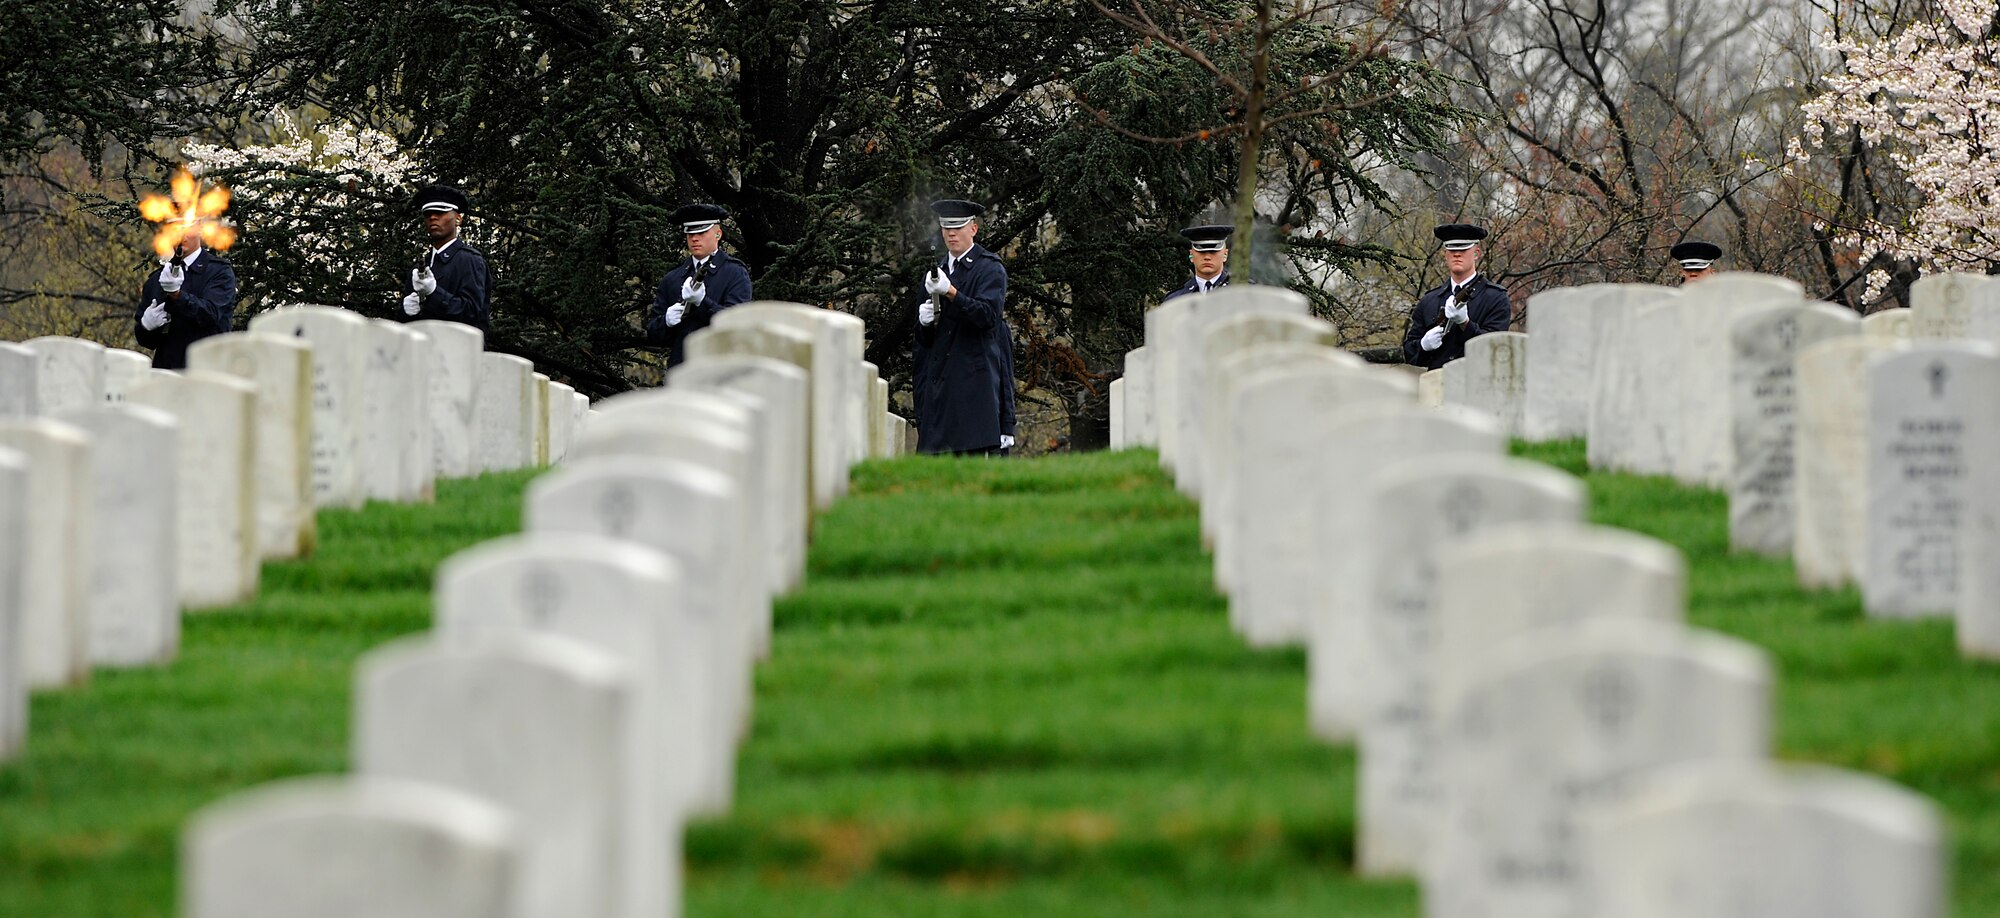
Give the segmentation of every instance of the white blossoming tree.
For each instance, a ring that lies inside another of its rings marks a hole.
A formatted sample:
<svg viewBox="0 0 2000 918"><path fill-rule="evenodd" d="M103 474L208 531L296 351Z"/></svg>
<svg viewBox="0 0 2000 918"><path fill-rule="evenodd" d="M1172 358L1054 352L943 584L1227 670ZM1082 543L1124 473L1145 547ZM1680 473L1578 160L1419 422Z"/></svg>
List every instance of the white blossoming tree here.
<svg viewBox="0 0 2000 918"><path fill-rule="evenodd" d="M1799 164L1848 148L1856 139L1887 158L1914 193L1913 206L1891 212L1892 216L1831 217L1828 222L1833 242L1857 252L1861 264L1868 266L1866 300L1876 301L1890 282L1892 265L1926 271L1956 270L1985 272L2000 267L2000 29L1995 29L2000 0L1932 0L1936 15L1917 18L1883 38L1827 38L1822 47L1841 58L1843 67L1823 80L1823 90L1805 103L1806 126L1789 151Z"/></svg>
<svg viewBox="0 0 2000 918"><path fill-rule="evenodd" d="M341 305L369 313L381 313L393 302L401 265L414 261L420 240L407 204L419 167L387 133L338 121L309 126L282 110L272 112L275 137L271 143L241 147L189 144L183 148L191 173L232 188L235 220L244 230L232 257L241 272L258 280L244 289L260 291L262 301L251 308L297 303Z"/></svg>

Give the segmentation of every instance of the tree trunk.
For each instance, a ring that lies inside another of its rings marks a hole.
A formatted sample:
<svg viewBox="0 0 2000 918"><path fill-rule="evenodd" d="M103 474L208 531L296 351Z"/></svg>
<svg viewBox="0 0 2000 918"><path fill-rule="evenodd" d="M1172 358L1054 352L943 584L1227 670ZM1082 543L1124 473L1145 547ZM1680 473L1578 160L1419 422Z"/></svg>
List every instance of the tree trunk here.
<svg viewBox="0 0 2000 918"><path fill-rule="evenodd" d="M1246 100L1234 215L1235 231L1231 248L1229 271L1238 282L1251 282L1251 260L1254 243L1255 198L1258 186L1261 145L1265 130L1264 109L1268 86L1269 51L1272 0L1257 0L1252 55L1252 72L1249 96Z"/></svg>

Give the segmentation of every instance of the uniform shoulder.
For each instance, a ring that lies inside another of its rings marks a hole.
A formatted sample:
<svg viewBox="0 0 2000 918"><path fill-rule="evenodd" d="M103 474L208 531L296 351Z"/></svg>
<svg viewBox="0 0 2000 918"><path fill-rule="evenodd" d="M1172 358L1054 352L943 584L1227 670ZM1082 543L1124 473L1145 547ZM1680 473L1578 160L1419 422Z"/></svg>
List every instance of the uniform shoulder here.
<svg viewBox="0 0 2000 918"><path fill-rule="evenodd" d="M460 239L456 246L462 254L475 257L484 260L487 256L484 251Z"/></svg>

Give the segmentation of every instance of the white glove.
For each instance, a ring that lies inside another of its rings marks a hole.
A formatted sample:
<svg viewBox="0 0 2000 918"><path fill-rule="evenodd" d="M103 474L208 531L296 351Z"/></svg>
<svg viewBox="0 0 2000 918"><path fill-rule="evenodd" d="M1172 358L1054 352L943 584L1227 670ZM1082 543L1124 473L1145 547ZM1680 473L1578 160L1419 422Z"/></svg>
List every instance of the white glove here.
<svg viewBox="0 0 2000 918"><path fill-rule="evenodd" d="M925 289L933 296L946 296L953 288L950 280L942 269L934 269L926 274L925 281Z"/></svg>
<svg viewBox="0 0 2000 918"><path fill-rule="evenodd" d="M1425 351L1434 351L1441 347L1445 333L1443 327L1433 327L1423 335L1420 341L1420 348Z"/></svg>
<svg viewBox="0 0 2000 918"><path fill-rule="evenodd" d="M141 326L148 331L154 331L167 324L171 320L161 300L154 300L143 312L140 319Z"/></svg>
<svg viewBox="0 0 2000 918"><path fill-rule="evenodd" d="M1000 447L1003 449L1011 449L1015 444L1016 440L1012 435L1002 434L1000 438Z"/></svg>
<svg viewBox="0 0 2000 918"><path fill-rule="evenodd" d="M918 309L918 320L921 325L927 326L935 324L937 308L934 300L927 298L920 302Z"/></svg>
<svg viewBox="0 0 2000 918"><path fill-rule="evenodd" d="M1469 317L1468 307L1464 304L1453 302L1446 305L1444 309L1444 314L1448 320L1454 324L1462 324L1468 321Z"/></svg>
<svg viewBox="0 0 2000 918"><path fill-rule="evenodd" d="M159 285L163 291L170 294L178 292L182 288L185 278L185 268L168 263L162 266L159 278Z"/></svg>
<svg viewBox="0 0 2000 918"><path fill-rule="evenodd" d="M670 326L677 326L683 319L687 307L682 303L674 303L665 310L665 325Z"/></svg>
<svg viewBox="0 0 2000 918"><path fill-rule="evenodd" d="M705 297L705 283L694 283L691 278L685 278L681 288L681 299L683 304L692 305L702 302Z"/></svg>
<svg viewBox="0 0 2000 918"><path fill-rule="evenodd" d="M421 309L421 298L419 294L413 292L405 296L401 302L401 306L406 315L413 316L418 315Z"/></svg>
<svg viewBox="0 0 2000 918"><path fill-rule="evenodd" d="M419 297L427 297L435 292L437 285L432 271L426 268L417 268L412 271L412 288Z"/></svg>

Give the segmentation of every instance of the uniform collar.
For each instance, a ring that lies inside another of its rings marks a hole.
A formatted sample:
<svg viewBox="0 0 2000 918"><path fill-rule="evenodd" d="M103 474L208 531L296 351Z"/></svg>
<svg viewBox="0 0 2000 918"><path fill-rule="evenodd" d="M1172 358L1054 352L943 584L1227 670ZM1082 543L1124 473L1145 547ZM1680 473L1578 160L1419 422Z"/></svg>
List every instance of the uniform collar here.
<svg viewBox="0 0 2000 918"><path fill-rule="evenodd" d="M454 237L443 245L433 249L432 256L436 257L443 254L454 245L458 242L458 238Z"/></svg>
<svg viewBox="0 0 2000 918"><path fill-rule="evenodd" d="M183 265L185 269L192 269L198 260L205 252L205 248L199 247L183 259Z"/></svg>
<svg viewBox="0 0 2000 918"><path fill-rule="evenodd" d="M1476 271L1462 284L1447 278L1446 288L1448 293L1452 290L1457 289L1465 289L1473 287L1479 284L1482 279L1482 275Z"/></svg>

